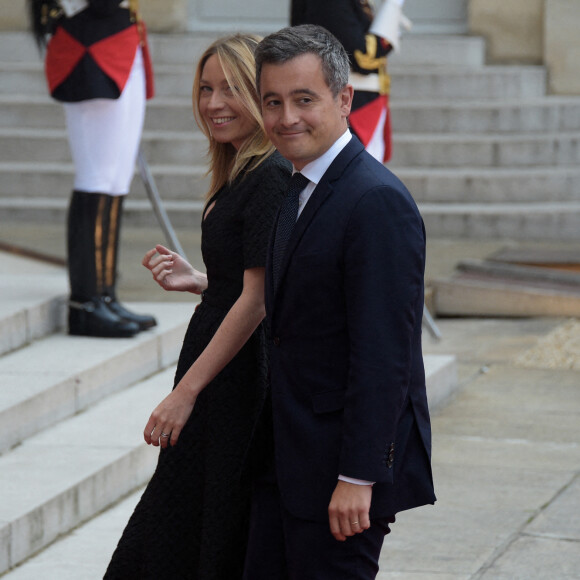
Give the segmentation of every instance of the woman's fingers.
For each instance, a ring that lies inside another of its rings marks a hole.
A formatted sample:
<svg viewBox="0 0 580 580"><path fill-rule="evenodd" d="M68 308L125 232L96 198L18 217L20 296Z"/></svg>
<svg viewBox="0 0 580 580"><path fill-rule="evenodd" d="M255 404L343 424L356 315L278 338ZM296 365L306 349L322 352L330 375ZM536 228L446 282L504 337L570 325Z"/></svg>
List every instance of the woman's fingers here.
<svg viewBox="0 0 580 580"><path fill-rule="evenodd" d="M159 443L162 448L166 448L169 446L169 442L172 435L172 432L168 429L162 429L160 433L159 442Z"/></svg>
<svg viewBox="0 0 580 580"><path fill-rule="evenodd" d="M160 254L165 254L171 256L172 256L173 252L171 250L160 244L157 244L155 248L156 251Z"/></svg>
<svg viewBox="0 0 580 580"><path fill-rule="evenodd" d="M164 448L166 447L168 442L171 435L170 430L166 428L161 426L161 424L154 424L152 427L151 424L154 420L152 415L144 430L144 438L147 444L155 446L160 446Z"/></svg>
<svg viewBox="0 0 580 580"><path fill-rule="evenodd" d="M151 268L151 272L156 279L164 272L166 273L170 273L173 265L173 261L171 260L164 259Z"/></svg>
<svg viewBox="0 0 580 580"><path fill-rule="evenodd" d="M147 268L149 268L149 265L152 258L157 252L157 248L153 248L146 253L142 260L142 265Z"/></svg>
<svg viewBox="0 0 580 580"><path fill-rule="evenodd" d="M154 278L158 283L163 284L167 275L173 273L172 267L173 265L173 257L169 254L159 254L156 248L147 252L142 262L145 267L150 270Z"/></svg>
<svg viewBox="0 0 580 580"><path fill-rule="evenodd" d="M161 263L166 262L173 262L173 254L162 246L155 246L157 247L148 251L145 255L142 261L142 265L151 270L152 270ZM166 251L158 251L162 249Z"/></svg>
<svg viewBox="0 0 580 580"><path fill-rule="evenodd" d="M152 415L146 425L143 433L145 442L148 444L152 444L155 445L154 440L155 442L155 437L156 425ZM158 436L157 439L158 441Z"/></svg>

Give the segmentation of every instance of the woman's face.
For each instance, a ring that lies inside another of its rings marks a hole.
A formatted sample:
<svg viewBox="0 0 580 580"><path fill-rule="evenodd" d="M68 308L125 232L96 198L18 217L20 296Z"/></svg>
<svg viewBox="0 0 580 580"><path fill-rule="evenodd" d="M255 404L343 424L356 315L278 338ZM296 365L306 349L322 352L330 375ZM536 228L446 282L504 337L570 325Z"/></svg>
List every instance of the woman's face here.
<svg viewBox="0 0 580 580"><path fill-rule="evenodd" d="M254 131L256 124L246 111L238 102L235 97L233 88L229 86L219 61L218 56L214 54L208 58L202 70L199 95L199 111L209 127L213 137L219 143L230 143L237 149Z"/></svg>

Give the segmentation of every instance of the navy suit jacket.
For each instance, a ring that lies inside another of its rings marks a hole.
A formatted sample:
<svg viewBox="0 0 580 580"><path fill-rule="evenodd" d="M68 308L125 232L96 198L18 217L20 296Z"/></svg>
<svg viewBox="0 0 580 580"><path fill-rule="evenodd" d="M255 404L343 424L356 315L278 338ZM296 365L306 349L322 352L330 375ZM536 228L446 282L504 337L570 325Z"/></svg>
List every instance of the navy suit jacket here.
<svg viewBox="0 0 580 580"><path fill-rule="evenodd" d="M294 228L282 266L278 290L273 288L270 247L266 278L266 307L271 337L271 375L276 471L283 505L298 518L327 521L327 509L339 474L374 482L370 517L382 517L435 501L430 464L431 435L421 345L421 328L424 293L425 234L421 215L405 186L387 169L366 152L358 139L354 136L329 167L307 203Z"/></svg>

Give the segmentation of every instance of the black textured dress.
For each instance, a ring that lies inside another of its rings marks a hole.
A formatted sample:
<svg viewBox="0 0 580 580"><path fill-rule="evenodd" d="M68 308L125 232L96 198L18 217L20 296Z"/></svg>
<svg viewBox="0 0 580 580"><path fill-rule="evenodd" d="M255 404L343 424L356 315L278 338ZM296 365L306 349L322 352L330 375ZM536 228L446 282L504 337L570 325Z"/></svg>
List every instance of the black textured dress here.
<svg viewBox="0 0 580 580"><path fill-rule="evenodd" d="M267 361L263 329L261 325L242 349L201 393L175 447L161 450L156 470L126 527L105 575L105 580L235 580L241 578L245 553L249 512L249 451L251 446L253 456L266 442L256 441L257 424L266 396ZM208 344L232 305L241 294L244 269L265 266L267 247L273 223L290 177L290 165L275 153L256 169L240 177L230 186L224 186L214 197L215 205L204 219L202 226L202 252L208 275L208 287L189 324L179 359L175 380L176 384Z"/></svg>

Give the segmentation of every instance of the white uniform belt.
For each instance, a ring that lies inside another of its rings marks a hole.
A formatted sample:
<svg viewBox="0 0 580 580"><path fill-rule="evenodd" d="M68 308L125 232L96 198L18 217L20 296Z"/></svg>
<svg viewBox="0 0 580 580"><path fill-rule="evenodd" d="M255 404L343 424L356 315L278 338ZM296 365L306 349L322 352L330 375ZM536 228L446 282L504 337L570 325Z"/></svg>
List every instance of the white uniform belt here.
<svg viewBox="0 0 580 580"><path fill-rule="evenodd" d="M374 73L366 75L354 72L351 72L349 76L349 82L353 87L356 90L374 92L379 92L380 83L378 74Z"/></svg>
<svg viewBox="0 0 580 580"><path fill-rule="evenodd" d="M65 13L66 17L70 18L75 15L81 12L87 8L89 4L88 0L59 0L59 3ZM130 0L123 0L119 5L120 8L126 9L130 9Z"/></svg>

